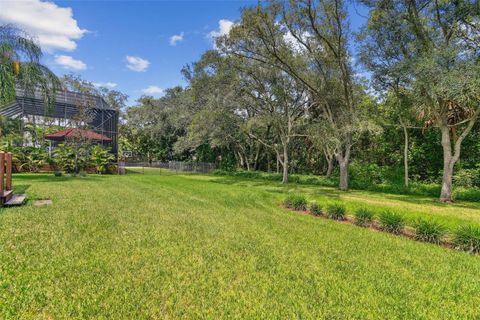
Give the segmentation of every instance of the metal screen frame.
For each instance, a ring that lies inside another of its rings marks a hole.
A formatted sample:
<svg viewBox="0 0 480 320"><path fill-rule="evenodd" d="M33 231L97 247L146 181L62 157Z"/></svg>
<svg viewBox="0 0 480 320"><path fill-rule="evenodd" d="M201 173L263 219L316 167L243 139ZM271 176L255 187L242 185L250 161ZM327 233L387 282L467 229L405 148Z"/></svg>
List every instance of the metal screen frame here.
<svg viewBox="0 0 480 320"><path fill-rule="evenodd" d="M102 141L102 145L106 147L110 147L112 153L118 154L118 129L119 115L118 111L112 108L106 103L104 99L98 96L68 91L61 91L56 94L55 103L53 106L48 106L45 102L43 94L38 91L31 93L17 87L16 92L16 100L9 104L0 108L0 115L12 118L21 118L31 116L38 116L63 121L59 125L66 128L78 114L80 106L85 106L88 110L90 121L86 124L90 129L108 137L113 141Z"/></svg>

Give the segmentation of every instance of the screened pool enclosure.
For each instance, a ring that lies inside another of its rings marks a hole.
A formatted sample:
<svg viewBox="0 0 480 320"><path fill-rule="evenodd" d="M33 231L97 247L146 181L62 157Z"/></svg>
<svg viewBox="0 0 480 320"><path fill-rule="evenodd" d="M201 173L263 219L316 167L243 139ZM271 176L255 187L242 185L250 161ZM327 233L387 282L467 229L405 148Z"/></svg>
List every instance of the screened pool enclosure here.
<svg viewBox="0 0 480 320"><path fill-rule="evenodd" d="M110 148L112 153L116 154L118 150L118 120L119 116L118 111L110 107L103 98L87 94L65 91L61 91L57 92L54 104L46 104L43 94L39 92L30 93L17 88L16 100L8 105L0 107L0 114L6 117L20 119L24 123L34 122L43 126L53 125L68 129L73 129L80 126L99 135L109 138L92 141L94 143L98 143Z"/></svg>

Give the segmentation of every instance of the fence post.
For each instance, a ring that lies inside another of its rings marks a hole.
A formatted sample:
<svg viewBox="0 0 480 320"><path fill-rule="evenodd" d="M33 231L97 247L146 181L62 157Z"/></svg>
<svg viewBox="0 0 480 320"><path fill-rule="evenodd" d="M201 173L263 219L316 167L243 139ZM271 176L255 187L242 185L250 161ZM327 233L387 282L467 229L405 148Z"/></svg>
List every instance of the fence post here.
<svg viewBox="0 0 480 320"><path fill-rule="evenodd" d="M6 154L6 190L12 190L12 152L11 154L10 152Z"/></svg>
<svg viewBox="0 0 480 320"><path fill-rule="evenodd" d="M0 190L2 193L3 195L4 189L4 184L5 166L5 153L1 152L0 155Z"/></svg>

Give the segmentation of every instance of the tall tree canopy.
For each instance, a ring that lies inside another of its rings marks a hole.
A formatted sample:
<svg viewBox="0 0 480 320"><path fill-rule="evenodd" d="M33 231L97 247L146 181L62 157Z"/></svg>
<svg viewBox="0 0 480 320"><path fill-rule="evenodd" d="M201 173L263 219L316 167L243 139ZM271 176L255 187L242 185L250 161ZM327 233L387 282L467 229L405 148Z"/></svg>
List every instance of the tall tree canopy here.
<svg viewBox="0 0 480 320"><path fill-rule="evenodd" d="M348 45L351 37L348 25L346 5L343 0L296 0L287 2L281 1L272 1L265 7L260 5L244 10L241 21L229 34L219 41L220 46L224 52L260 62L271 68L277 68L295 79L307 89L312 103L317 110L317 121L328 127L329 139L334 141L333 153L338 161L340 170L340 190L348 190L348 167L356 133L366 127L359 122L364 119L359 114L359 103L362 99L362 87L357 84L351 64L351 56L348 51Z"/></svg>
<svg viewBox="0 0 480 320"><path fill-rule="evenodd" d="M441 133L441 142L443 150L443 175L440 201L452 201L452 184L454 167L460 158L462 144L473 128L480 114L480 26L478 1L448 1L426 0L421 1L405 0L399 1L385 0L363 2L371 8L368 23L364 33L363 62L373 71L376 82L381 82L397 93L404 91L411 91L417 115L423 119L425 127L438 127Z"/></svg>

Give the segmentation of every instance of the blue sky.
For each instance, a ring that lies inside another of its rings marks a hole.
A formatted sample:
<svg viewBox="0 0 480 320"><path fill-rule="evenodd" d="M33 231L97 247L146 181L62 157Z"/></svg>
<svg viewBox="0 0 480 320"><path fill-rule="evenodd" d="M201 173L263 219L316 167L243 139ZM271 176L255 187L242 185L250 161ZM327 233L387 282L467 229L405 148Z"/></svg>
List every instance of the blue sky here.
<svg viewBox="0 0 480 320"><path fill-rule="evenodd" d="M232 22L239 19L242 6L256 5L257 1L57 1L25 0L8 1L2 0L0 4L0 23L13 23L38 38L45 52L44 62L55 72L60 75L73 72L92 82L106 85L130 95L130 105L143 94L158 96L162 94L159 89L185 84L180 72L184 65L195 61L207 50L212 48L212 40L210 35L225 32ZM352 29L356 30L364 21L365 9L350 4L349 10L352 20Z"/></svg>

